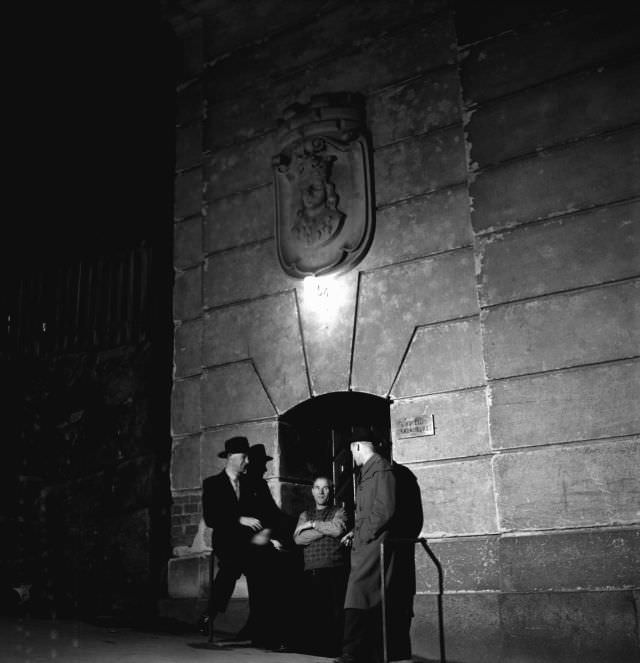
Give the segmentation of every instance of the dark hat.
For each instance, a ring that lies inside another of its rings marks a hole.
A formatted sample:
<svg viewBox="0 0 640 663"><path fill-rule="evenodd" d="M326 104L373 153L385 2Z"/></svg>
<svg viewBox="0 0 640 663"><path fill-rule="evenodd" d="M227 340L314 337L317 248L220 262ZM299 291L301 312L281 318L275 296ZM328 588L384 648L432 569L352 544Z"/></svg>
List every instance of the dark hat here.
<svg viewBox="0 0 640 663"><path fill-rule="evenodd" d="M247 438L242 436L236 436L225 441L225 449L217 455L220 457L225 458L229 455L236 453L249 453L249 443Z"/></svg>
<svg viewBox="0 0 640 663"><path fill-rule="evenodd" d="M264 444L256 444L251 446L249 450L249 454L250 462L266 462L274 459L271 456L267 455Z"/></svg>
<svg viewBox="0 0 640 663"><path fill-rule="evenodd" d="M354 425L346 437L347 444L351 444L357 442L368 442L375 446L379 444L379 441L377 440L370 427L361 425Z"/></svg>

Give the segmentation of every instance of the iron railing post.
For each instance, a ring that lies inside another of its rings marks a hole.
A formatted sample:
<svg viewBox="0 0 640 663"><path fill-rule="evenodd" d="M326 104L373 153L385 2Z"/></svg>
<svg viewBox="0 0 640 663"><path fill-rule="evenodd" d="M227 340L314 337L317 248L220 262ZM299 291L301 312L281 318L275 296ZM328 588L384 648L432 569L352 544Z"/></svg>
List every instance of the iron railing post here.
<svg viewBox="0 0 640 663"><path fill-rule="evenodd" d="M427 540L423 537L413 539L411 538L390 538L380 543L380 569L381 591L382 615L383 655L383 659L384 663L388 663L388 648L386 599L385 572L384 566L385 558L384 547L385 543L402 543L413 544L420 543L423 548L436 567L438 574L438 611L440 663L446 663L446 659L443 616L443 597L444 587L442 566L427 544Z"/></svg>
<svg viewBox="0 0 640 663"><path fill-rule="evenodd" d="M383 663L388 663L387 631L386 608L386 591L385 574L384 561L385 563L384 547L385 541L380 542L380 566L381 588L382 618L383 653Z"/></svg>

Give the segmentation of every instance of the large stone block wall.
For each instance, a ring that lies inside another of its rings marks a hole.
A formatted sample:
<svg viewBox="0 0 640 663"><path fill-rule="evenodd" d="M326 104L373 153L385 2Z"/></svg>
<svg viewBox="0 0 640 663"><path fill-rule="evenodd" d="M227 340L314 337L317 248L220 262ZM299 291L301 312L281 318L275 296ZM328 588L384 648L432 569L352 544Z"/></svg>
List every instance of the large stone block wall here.
<svg viewBox="0 0 640 663"><path fill-rule="evenodd" d="M279 3L273 0L249 16L234 2L215 19L205 12L175 24L185 50L183 79L178 90L176 205L175 369L173 415L174 544L198 552L199 492L202 479L222 467L217 456L225 438L238 432L266 445L274 459L268 478L277 498L294 492L279 464L278 417L310 396L351 389L390 398L394 457L414 472L422 489L425 534L444 568L444 622L448 657L458 661L632 661L638 653L640 419L639 242L638 51L635 21L608 8L556 11L517 2L491 12L480 3L344 2ZM331 316L314 311L300 283L283 274L276 259L270 160L275 151L274 121L288 104L340 89L364 94L374 153L377 230L369 254L355 270L339 279ZM434 659L439 654L437 580L429 562L419 557L414 640L416 652ZM175 557L168 572L175 597L202 595L202 562ZM434 415L436 435L405 440L395 437L396 423L418 410Z"/></svg>
<svg viewBox="0 0 640 663"><path fill-rule="evenodd" d="M498 600L489 607L495 621L467 619L472 635L467 643L455 644L451 655L466 660L494 660L490 649L473 657L468 644L490 632L500 639L503 661L627 661L639 655L633 592L640 582L638 541L640 448L638 444L638 419L640 326L638 294L640 220L637 199L640 187L633 170L640 157L635 126L640 115L640 97L632 80L638 61L630 57L633 30L625 28L623 15L603 9L579 14L569 12L495 34L480 21L459 30L461 74L481 330L487 389L490 460L499 537L484 538L487 547L470 554L470 544L440 541L456 582L457 601L472 591L496 591ZM471 485L485 486L486 478L479 472ZM484 559L483 575L470 574Z"/></svg>

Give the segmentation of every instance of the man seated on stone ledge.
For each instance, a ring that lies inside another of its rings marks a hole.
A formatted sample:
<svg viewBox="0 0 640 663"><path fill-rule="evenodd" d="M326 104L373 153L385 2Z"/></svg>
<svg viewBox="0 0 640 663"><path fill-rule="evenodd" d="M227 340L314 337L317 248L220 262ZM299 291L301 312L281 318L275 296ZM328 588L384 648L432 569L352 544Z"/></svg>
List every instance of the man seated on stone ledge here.
<svg viewBox="0 0 640 663"><path fill-rule="evenodd" d="M305 584L304 588L305 610L309 613L302 637L302 648L313 655L335 656L339 651L343 627L343 608L348 571L346 551L340 542L347 529L347 516L344 508L331 505L332 489L331 483L326 476L317 476L311 490L315 506L301 513L294 534L295 543L304 547L304 568Z"/></svg>
<svg viewBox="0 0 640 663"><path fill-rule="evenodd" d="M279 511L264 485L254 478L247 477L246 472L251 457L248 439L239 435L225 441L225 449L217 455L226 459L225 468L218 474L204 479L202 497L204 522L212 529L212 548L218 560L219 569L211 586L208 614L206 620L210 642L213 638L213 623L217 614L225 612L238 578L243 573L247 579L252 630L251 639L262 646L267 645L277 648L281 645L273 627L274 620L269 600L272 594L272 586L275 581L269 567L274 551L279 551L283 546L274 536L274 530L279 524Z"/></svg>

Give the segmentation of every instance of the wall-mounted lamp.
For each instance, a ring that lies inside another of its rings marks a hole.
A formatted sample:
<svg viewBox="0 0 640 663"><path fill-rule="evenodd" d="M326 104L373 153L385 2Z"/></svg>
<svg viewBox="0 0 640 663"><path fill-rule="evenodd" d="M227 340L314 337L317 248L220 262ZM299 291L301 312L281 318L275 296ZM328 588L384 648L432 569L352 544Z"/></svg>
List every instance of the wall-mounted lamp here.
<svg viewBox="0 0 640 663"><path fill-rule="evenodd" d="M346 285L340 277L332 275L320 276L316 276L310 275L305 277L303 281L303 288L304 306L311 312L322 317L323 320L328 322L332 317L336 315L347 299L347 290Z"/></svg>

